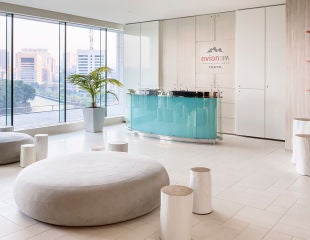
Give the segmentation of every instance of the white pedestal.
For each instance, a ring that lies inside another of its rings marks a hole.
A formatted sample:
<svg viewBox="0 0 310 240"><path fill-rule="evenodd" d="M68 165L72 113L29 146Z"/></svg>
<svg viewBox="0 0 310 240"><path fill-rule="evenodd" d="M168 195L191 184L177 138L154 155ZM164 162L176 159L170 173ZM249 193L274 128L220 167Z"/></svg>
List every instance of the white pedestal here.
<svg viewBox="0 0 310 240"><path fill-rule="evenodd" d="M107 150L110 151L127 152L128 152L128 143L124 141L110 141L112 142L108 142Z"/></svg>
<svg viewBox="0 0 310 240"><path fill-rule="evenodd" d="M20 160L20 167L26 167L31 164L35 162L36 160L36 154L35 145L33 144L23 144L25 145L21 145Z"/></svg>
<svg viewBox="0 0 310 240"><path fill-rule="evenodd" d="M37 134L34 136L34 140L36 151L36 161L38 161L47 158L48 152L48 134Z"/></svg>
<svg viewBox="0 0 310 240"><path fill-rule="evenodd" d="M161 240L191 240L191 221L192 215L193 197L193 193L192 189L184 186L173 185L169 186L161 188L161 203L160 214Z"/></svg>
<svg viewBox="0 0 310 240"><path fill-rule="evenodd" d="M94 146L90 149L93 151L104 151L105 149L103 145L96 145L98 146Z"/></svg>
<svg viewBox="0 0 310 240"><path fill-rule="evenodd" d="M13 132L14 131L14 127L12 126L0 126L0 132Z"/></svg>
<svg viewBox="0 0 310 240"><path fill-rule="evenodd" d="M296 139L295 135L298 134L310 134L310 119L308 118L294 118L293 123L293 137L292 141L293 145L293 149L291 162L293 163L297 162L295 161L296 157L296 152L295 147L296 149L295 143Z"/></svg>
<svg viewBox="0 0 310 240"><path fill-rule="evenodd" d="M202 167L195 167L197 168L192 168L190 172L190 186L193 190L194 199L193 200L193 212L197 214L207 214L211 212L212 212L212 190L211 177L211 173L210 169Z"/></svg>
<svg viewBox="0 0 310 240"><path fill-rule="evenodd" d="M302 175L305 175L310 176L310 134L298 134L296 135L295 136L295 152L296 168L296 172Z"/></svg>

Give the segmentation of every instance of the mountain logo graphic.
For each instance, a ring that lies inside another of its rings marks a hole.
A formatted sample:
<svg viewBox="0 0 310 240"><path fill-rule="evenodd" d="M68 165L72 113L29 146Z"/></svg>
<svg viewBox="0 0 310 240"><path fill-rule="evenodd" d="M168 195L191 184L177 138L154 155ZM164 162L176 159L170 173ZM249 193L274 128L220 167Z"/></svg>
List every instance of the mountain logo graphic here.
<svg viewBox="0 0 310 240"><path fill-rule="evenodd" d="M219 48L217 49L216 47L212 47L214 48L210 48L207 52L209 53L218 52L223 52L221 48Z"/></svg>

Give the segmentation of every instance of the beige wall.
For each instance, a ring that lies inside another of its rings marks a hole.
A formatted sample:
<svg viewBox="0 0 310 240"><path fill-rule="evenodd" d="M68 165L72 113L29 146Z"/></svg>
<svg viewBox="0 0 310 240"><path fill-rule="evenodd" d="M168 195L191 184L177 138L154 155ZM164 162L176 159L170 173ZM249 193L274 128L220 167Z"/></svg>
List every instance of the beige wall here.
<svg viewBox="0 0 310 240"><path fill-rule="evenodd" d="M306 34L305 31L310 29L310 0L287 0L287 55L287 89L286 112L286 149L292 149L292 126L293 118L297 117L310 118L310 91L305 91L310 88L310 62L306 62L310 59L310 34Z"/></svg>

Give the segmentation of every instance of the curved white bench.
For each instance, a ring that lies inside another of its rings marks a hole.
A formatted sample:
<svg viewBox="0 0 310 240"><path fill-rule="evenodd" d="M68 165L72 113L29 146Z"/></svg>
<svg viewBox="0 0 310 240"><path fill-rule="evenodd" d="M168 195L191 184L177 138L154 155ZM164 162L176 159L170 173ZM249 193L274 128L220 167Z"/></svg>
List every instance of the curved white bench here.
<svg viewBox="0 0 310 240"><path fill-rule="evenodd" d="M21 145L26 144L33 144L33 139L30 135L22 133L12 132L1 132L0 135L0 165L5 164L12 163L20 161L20 155Z"/></svg>
<svg viewBox="0 0 310 240"><path fill-rule="evenodd" d="M22 170L17 177L14 192L15 200L17 205L22 212L31 217L40 221L58 225L71 226L92 226L109 224L119 222L138 217L147 213L158 207L160 203L160 189L169 183L169 179L166 171L162 165L148 157L119 152L95 152L76 153L50 158L37 162Z"/></svg>

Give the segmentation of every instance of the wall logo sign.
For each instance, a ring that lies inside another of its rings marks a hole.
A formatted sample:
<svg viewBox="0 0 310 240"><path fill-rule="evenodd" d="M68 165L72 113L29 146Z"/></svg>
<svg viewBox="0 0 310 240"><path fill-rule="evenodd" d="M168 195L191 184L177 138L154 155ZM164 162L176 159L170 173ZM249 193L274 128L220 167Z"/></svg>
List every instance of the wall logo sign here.
<svg viewBox="0 0 310 240"><path fill-rule="evenodd" d="M230 64L230 59L229 55L226 55L220 46L219 48L218 48L214 46L205 52L200 58L201 63L209 65L209 68L218 68L220 69L224 67L224 65Z"/></svg>
<svg viewBox="0 0 310 240"><path fill-rule="evenodd" d="M211 48L208 50L208 53L219 52L223 52L221 48L218 48L218 49L215 47Z"/></svg>
<svg viewBox="0 0 310 240"><path fill-rule="evenodd" d="M234 46L232 41L216 41L212 42L202 42L196 45L197 49L196 50L196 64L198 73L209 73L226 72L230 72L233 67L233 62L234 54L233 48Z"/></svg>

